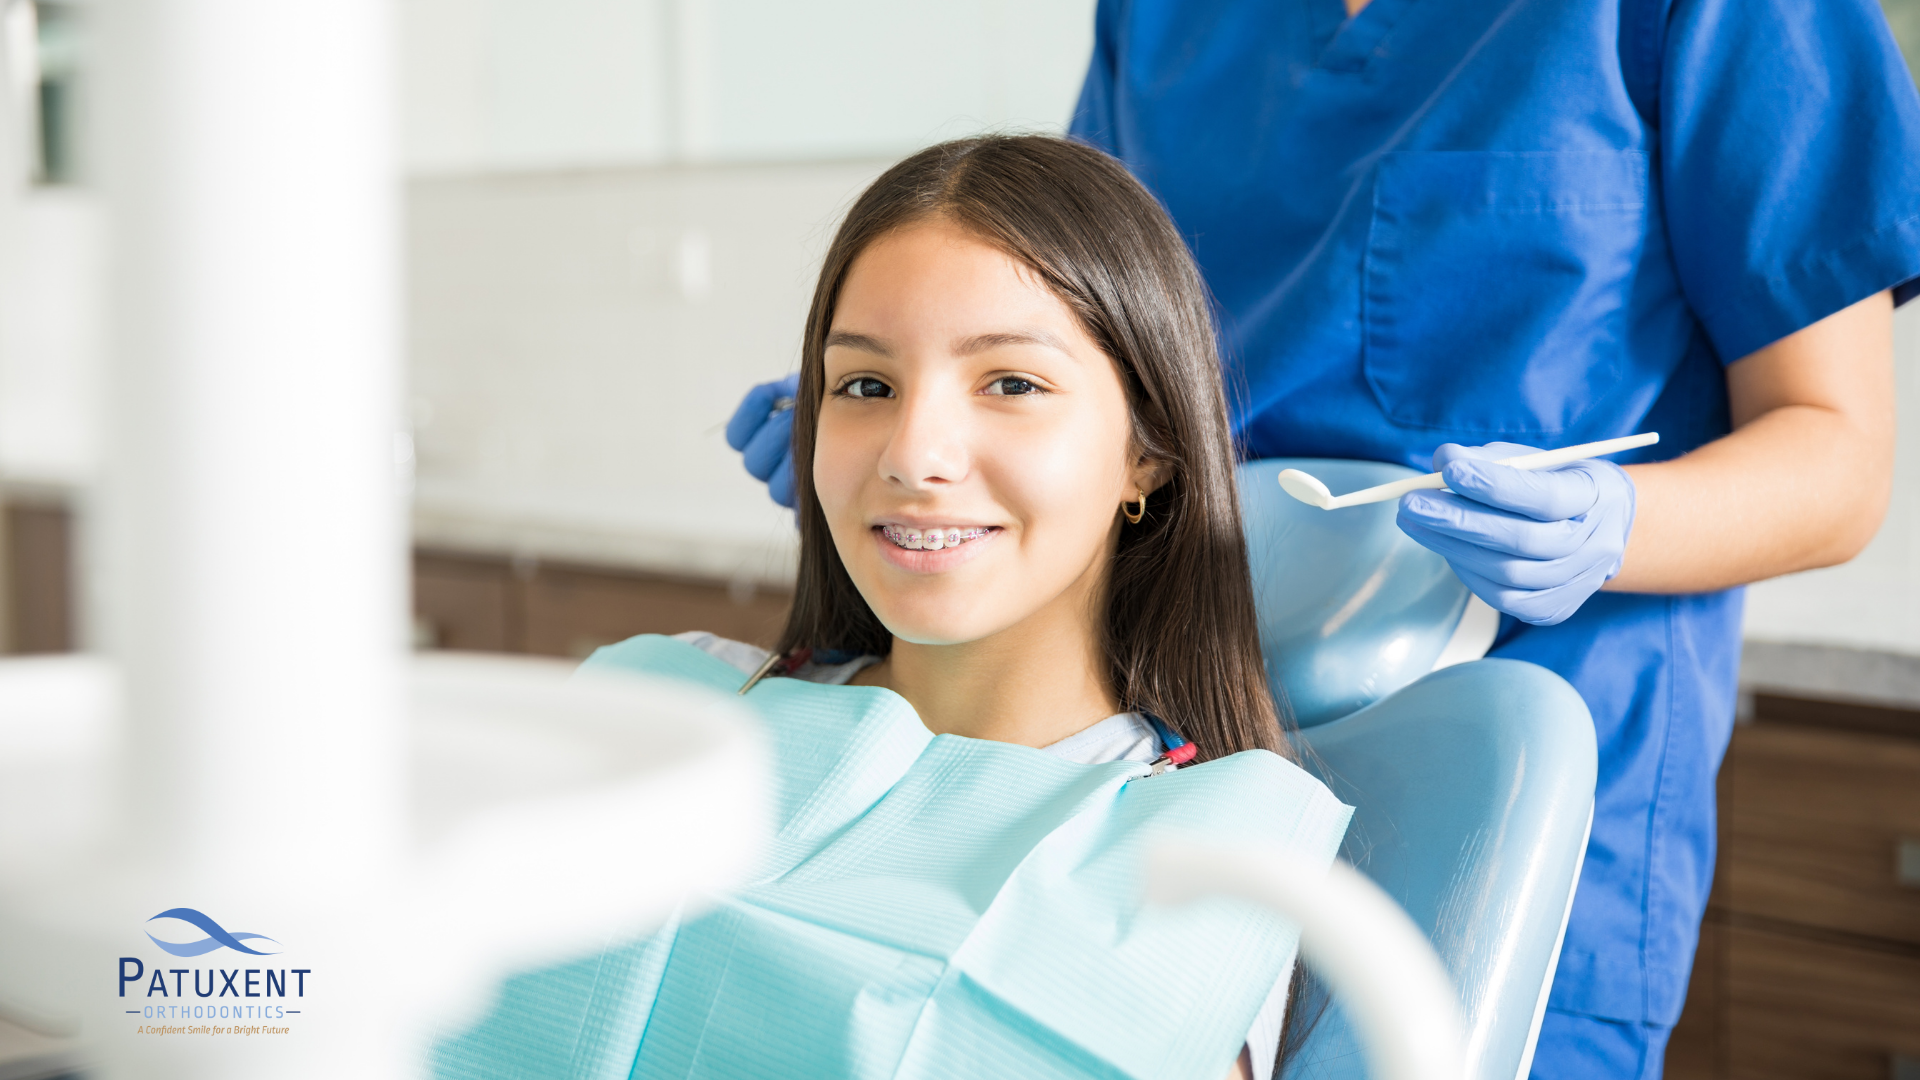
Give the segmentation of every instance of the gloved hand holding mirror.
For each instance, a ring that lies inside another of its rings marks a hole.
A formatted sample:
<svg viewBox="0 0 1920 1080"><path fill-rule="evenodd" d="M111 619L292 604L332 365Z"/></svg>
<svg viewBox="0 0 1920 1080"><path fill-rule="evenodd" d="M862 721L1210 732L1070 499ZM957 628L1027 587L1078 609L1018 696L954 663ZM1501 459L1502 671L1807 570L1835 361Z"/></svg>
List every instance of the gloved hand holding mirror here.
<svg viewBox="0 0 1920 1080"><path fill-rule="evenodd" d="M1620 570L1635 511L1635 486L1625 470L1610 462L1592 457L1549 469L1525 470L1499 464L1498 460L1535 452L1537 448L1511 443L1494 443L1476 448L1444 443L1435 453L1434 464L1450 490L1416 492L1402 497L1397 522L1417 542L1443 556L1466 585L1488 604L1527 623L1549 625L1564 621Z"/></svg>

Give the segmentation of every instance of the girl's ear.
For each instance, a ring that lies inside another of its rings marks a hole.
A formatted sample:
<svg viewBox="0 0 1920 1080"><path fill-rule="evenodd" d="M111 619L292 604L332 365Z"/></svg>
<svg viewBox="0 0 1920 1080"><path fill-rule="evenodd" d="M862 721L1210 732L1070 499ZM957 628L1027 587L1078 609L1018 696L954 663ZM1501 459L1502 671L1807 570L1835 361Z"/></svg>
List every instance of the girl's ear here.
<svg viewBox="0 0 1920 1080"><path fill-rule="evenodd" d="M1129 481L1135 488L1148 494L1155 492L1172 477L1172 464L1164 459L1142 457L1136 464Z"/></svg>

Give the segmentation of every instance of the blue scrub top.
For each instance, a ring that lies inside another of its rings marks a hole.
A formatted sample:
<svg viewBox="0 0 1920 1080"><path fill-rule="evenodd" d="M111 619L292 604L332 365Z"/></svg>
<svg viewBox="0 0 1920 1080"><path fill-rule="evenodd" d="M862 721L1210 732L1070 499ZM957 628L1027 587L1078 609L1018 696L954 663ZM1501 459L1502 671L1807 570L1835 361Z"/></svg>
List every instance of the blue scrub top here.
<svg viewBox="0 0 1920 1080"><path fill-rule="evenodd" d="M1890 286L1903 301L1920 275L1920 99L1873 0L1375 0L1349 21L1340 0L1100 0L1094 57L1072 131L1122 158L1171 211L1218 299L1235 422L1252 457L1319 456L1387 460L1425 469L1439 443L1503 440L1551 447L1657 429L1663 443L1622 460L1672 458L1730 430L1723 365ZM1688 596L1600 594L1558 627L1505 624L1494 654L1544 664L1572 681L1594 712L1601 757L1594 830L1550 1004L1567 1012L1666 1026L1678 1019L1714 863L1714 780L1733 722L1741 604L1740 591Z"/></svg>

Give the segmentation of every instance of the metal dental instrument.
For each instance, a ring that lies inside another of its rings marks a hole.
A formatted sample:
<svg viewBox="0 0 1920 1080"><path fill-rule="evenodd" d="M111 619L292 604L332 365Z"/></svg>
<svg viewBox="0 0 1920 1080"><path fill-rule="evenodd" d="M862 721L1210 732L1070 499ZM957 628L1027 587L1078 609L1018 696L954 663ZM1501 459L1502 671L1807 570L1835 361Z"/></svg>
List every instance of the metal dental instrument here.
<svg viewBox="0 0 1920 1080"><path fill-rule="evenodd" d="M1393 500L1412 491L1446 488L1442 474L1438 472L1388 483L1335 497L1320 480L1300 470L1286 469L1277 476L1283 490L1300 502L1328 510ZM1530 470L1548 468L1588 458L1616 453L1655 444L1660 440L1656 431L1501 459L1498 463L1515 468Z"/></svg>
<svg viewBox="0 0 1920 1080"><path fill-rule="evenodd" d="M790 675L810 660L814 651L810 648L801 648L786 654L774 653L757 669L737 691L737 695L743 696L762 680L772 674Z"/></svg>

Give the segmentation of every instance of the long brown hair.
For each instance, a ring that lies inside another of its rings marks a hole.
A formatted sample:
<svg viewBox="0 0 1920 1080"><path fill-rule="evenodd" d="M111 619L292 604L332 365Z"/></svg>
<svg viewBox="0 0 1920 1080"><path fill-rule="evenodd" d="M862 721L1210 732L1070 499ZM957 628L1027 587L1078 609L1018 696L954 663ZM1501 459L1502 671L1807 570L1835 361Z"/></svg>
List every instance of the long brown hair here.
<svg viewBox="0 0 1920 1080"><path fill-rule="evenodd" d="M839 557L811 484L818 415L825 393L823 356L840 289L850 266L878 237L935 216L962 227L1031 268L1065 302L1121 373L1131 411L1134 450L1170 465L1170 478L1150 496L1143 521L1123 524L1109 579L1104 641L1111 684L1123 709L1154 714L1197 745L1198 761L1256 748L1294 757L1265 677L1234 475L1235 457L1207 293L1186 247L1162 207L1117 161L1084 144L1047 136L986 136L930 146L888 170L853 205L825 257L805 330L794 430L794 467L801 547L795 600L779 646L782 653L803 647L885 655L893 639L859 594Z"/></svg>

